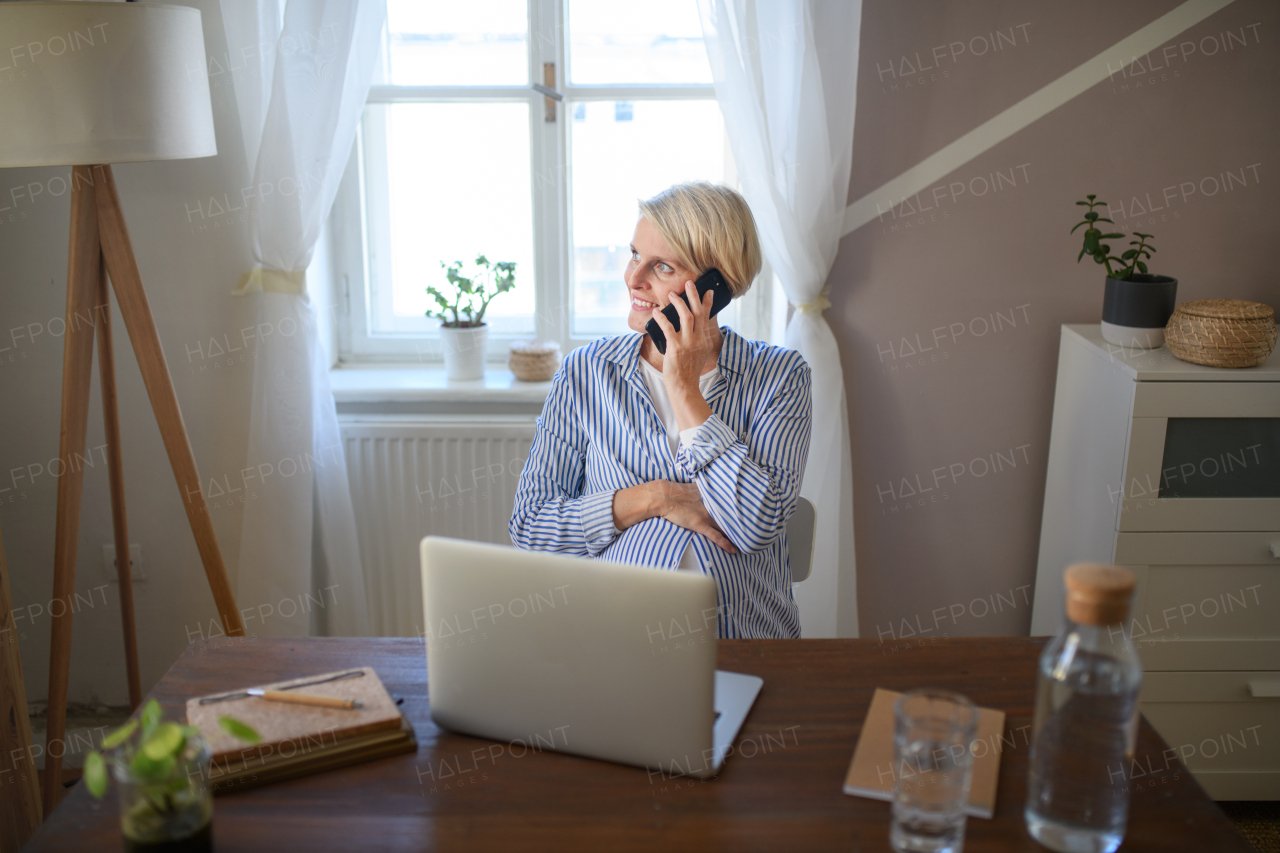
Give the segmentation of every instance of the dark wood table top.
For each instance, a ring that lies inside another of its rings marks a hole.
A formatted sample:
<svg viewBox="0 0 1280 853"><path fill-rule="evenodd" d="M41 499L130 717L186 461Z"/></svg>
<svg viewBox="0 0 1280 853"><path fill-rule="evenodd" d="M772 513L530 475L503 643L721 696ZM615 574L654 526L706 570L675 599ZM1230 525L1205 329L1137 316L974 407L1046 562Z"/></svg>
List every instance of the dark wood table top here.
<svg viewBox="0 0 1280 853"><path fill-rule="evenodd" d="M961 691L979 704L1006 710L1006 734L1015 743L1003 753L995 819L968 819L966 852L1045 850L1027 836L1022 818L1036 661L1044 640L1024 638L957 638L913 645L862 640L720 641L719 668L763 676L764 687L721 774L711 781L668 778L649 771L463 736L439 729L430 721L423 642L410 639L217 639L193 643L152 692L170 715L182 715L187 697L302 675L373 665L418 731L419 751L327 773L216 798L214 832L219 851L532 850L636 851L723 850L888 851L889 804L845 795L840 788L875 687L903 690L926 685ZM1143 719L1135 757L1152 771L1134 779L1129 830L1121 851L1247 853L1251 849L1176 758L1164 765L1166 745ZM122 848L114 794L97 803L77 784L29 844L27 850L117 850Z"/></svg>

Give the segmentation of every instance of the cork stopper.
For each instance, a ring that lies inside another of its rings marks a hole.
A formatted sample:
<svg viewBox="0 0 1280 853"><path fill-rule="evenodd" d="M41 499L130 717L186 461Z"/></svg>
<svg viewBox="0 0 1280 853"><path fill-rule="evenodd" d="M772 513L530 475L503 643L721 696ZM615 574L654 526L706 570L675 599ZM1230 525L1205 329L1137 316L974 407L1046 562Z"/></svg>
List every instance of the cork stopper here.
<svg viewBox="0 0 1280 853"><path fill-rule="evenodd" d="M1136 583L1135 577L1129 570L1110 565L1085 563L1068 566L1064 577L1067 593L1067 614L1069 619L1077 624L1098 625L1118 624L1124 622L1128 614L1130 598Z"/></svg>

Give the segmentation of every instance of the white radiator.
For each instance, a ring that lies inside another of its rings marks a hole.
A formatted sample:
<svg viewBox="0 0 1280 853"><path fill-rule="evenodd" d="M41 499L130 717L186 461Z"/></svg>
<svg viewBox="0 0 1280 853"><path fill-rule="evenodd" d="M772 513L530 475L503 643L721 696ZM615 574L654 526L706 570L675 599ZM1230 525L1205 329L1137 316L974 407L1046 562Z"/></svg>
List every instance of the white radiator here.
<svg viewBox="0 0 1280 853"><path fill-rule="evenodd" d="M534 436L535 416L379 416L347 415L340 418L362 562L366 577L371 629L379 636L412 636L421 634L422 600L418 545L423 536L432 534L510 545L507 524L513 507L516 485Z"/></svg>

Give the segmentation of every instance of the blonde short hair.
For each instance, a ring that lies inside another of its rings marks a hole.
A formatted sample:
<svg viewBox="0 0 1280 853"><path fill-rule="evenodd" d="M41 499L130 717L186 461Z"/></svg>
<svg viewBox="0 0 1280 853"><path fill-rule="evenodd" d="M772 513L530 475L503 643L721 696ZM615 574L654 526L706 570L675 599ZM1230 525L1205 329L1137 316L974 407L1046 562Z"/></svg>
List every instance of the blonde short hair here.
<svg viewBox="0 0 1280 853"><path fill-rule="evenodd" d="M723 274L735 298L744 295L761 269L762 257L754 218L744 198L732 189L702 181L676 184L651 198L639 202L640 212L665 239L681 264L700 275L713 266Z"/></svg>

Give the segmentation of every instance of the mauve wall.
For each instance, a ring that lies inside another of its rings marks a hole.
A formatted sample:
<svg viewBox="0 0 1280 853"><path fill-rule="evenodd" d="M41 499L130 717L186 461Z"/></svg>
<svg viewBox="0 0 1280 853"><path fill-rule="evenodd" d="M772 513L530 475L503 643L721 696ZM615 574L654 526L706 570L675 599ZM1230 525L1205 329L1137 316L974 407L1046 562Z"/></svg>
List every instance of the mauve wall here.
<svg viewBox="0 0 1280 853"><path fill-rule="evenodd" d="M1060 324L1099 322L1104 273L1087 259L1078 266L1077 200L1092 192L1112 203L1117 230L1153 232L1158 253L1152 270L1179 278L1179 299L1242 298L1280 306L1280 280L1274 248L1280 241L1280 178L1275 171L1280 140L1280 3L1237 0L1166 43L1130 72L1118 70L1131 57L1116 55L1116 74L966 163L914 199L884 199L882 216L845 237L830 278L833 308L827 313L842 348L852 436L860 634L905 648L912 636L1020 634L1028 631L1041 517ZM1179 5L1171 0L1116 3L998 2L937 3L926 0L864 0L851 199L860 199L975 127Z"/></svg>

